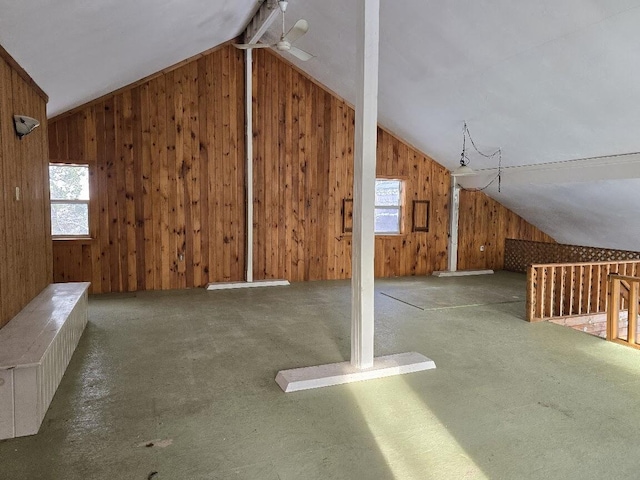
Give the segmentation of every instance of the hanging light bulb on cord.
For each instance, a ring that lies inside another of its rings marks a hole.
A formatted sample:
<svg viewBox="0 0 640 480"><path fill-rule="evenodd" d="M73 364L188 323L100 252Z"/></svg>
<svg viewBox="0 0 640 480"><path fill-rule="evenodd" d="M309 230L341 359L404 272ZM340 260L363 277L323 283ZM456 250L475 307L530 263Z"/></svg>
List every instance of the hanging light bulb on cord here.
<svg viewBox="0 0 640 480"><path fill-rule="evenodd" d="M450 174L456 177L476 175L476 172L472 168L468 166L469 161L466 155L466 144L467 126L465 121L463 131L463 144L460 161L460 166L453 170Z"/></svg>

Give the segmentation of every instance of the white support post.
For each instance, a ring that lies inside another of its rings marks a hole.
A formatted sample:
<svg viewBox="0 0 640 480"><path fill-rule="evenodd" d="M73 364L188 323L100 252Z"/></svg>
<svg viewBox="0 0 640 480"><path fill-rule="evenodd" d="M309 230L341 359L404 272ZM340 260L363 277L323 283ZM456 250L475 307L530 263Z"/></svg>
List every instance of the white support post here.
<svg viewBox="0 0 640 480"><path fill-rule="evenodd" d="M457 269L458 243L459 206L460 192L460 187L457 183L457 178L453 175L451 175L450 225L448 265L448 272L455 272Z"/></svg>
<svg viewBox="0 0 640 480"><path fill-rule="evenodd" d="M276 280L262 280L254 281L253 274L253 234L254 212L253 205L254 201L253 180L253 144L252 111L253 100L252 75L253 71L252 64L252 49L246 49L245 54L245 143L246 158L245 189L246 208L245 249L246 254L245 259L246 264L245 281L237 281L222 283L209 283L206 288L208 290L220 290L265 287L280 286L289 285L289 281L284 279Z"/></svg>
<svg viewBox="0 0 640 480"><path fill-rule="evenodd" d="M245 130L246 138L245 146L246 154L246 226L246 254L245 258L246 266L246 273L245 280L249 283L253 282L253 140L252 117L252 57L252 48L245 50L245 118L246 126Z"/></svg>
<svg viewBox="0 0 640 480"><path fill-rule="evenodd" d="M356 83L358 92L356 102L353 213L352 260L352 295L351 364L358 369L370 368L373 364L374 354L374 254L375 250L374 221L377 125L379 23L380 0L358 0L357 47L357 78Z"/></svg>
<svg viewBox="0 0 640 480"><path fill-rule="evenodd" d="M448 270L444 271L439 271L433 272L433 276L440 277L452 277L473 275L494 274L493 270L486 269L484 270L469 270L457 271L458 245L459 221L459 212L460 194L461 186L458 184L456 175L451 175L450 208L450 220L448 250Z"/></svg>
<svg viewBox="0 0 640 480"><path fill-rule="evenodd" d="M375 245L374 228L377 116L379 16L380 0L358 0L357 51L357 81L358 93L356 105L354 174L353 230L352 243L352 279L351 284L352 298L351 361L279 371L275 380L284 392L292 392L427 370L435 368L435 363L424 355L414 352L403 353L374 358L374 259Z"/></svg>

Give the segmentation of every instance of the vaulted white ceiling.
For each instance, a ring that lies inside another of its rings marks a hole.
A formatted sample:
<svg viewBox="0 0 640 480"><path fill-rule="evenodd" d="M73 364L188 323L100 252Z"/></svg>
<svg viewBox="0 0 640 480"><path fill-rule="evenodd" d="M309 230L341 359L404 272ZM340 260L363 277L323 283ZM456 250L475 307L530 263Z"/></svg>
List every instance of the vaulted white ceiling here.
<svg viewBox="0 0 640 480"><path fill-rule="evenodd" d="M448 0L381 0L379 122L452 170L460 158L463 121L467 122L478 147L487 151L502 147L504 166L536 164L640 151L640 0ZM237 36L258 6L256 0L155 0L83 2L76 0L14 2L0 1L0 42L50 95L49 115L54 115ZM562 242L640 250L640 193L640 162L623 177L602 171L602 178L575 184L571 181L510 185L506 175L499 193L494 182L486 192ZM355 2L347 0L290 0L287 23L302 17L310 22L310 31L297 45L317 56L306 63L284 56L353 104L355 97ZM476 169L496 167L495 162L474 156L470 165ZM276 38L280 27L276 21L267 38Z"/></svg>

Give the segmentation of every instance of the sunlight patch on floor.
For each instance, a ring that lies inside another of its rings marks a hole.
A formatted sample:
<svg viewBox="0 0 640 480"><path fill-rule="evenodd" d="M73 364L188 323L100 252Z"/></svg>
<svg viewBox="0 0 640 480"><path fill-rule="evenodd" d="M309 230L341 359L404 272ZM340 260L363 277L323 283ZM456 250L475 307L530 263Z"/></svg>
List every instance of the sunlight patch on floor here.
<svg viewBox="0 0 640 480"><path fill-rule="evenodd" d="M368 388L362 384L353 384L349 387L387 464L397 480L440 480L444 479L489 480L468 455L438 419L412 389L400 377L392 380L380 380L379 382L396 381L393 389ZM391 390L393 395L387 394Z"/></svg>

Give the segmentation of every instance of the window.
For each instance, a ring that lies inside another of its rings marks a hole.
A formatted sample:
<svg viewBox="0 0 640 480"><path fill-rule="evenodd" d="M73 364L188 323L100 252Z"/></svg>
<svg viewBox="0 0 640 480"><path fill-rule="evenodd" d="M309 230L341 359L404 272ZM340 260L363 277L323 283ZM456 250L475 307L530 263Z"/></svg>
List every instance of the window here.
<svg viewBox="0 0 640 480"><path fill-rule="evenodd" d="M89 180L88 165L75 165L49 164L51 202L52 236L59 237L89 236L89 222L88 218L89 202Z"/></svg>
<svg viewBox="0 0 640 480"><path fill-rule="evenodd" d="M402 187L403 181L395 179L376 179L375 194L375 234L397 234L401 233Z"/></svg>

